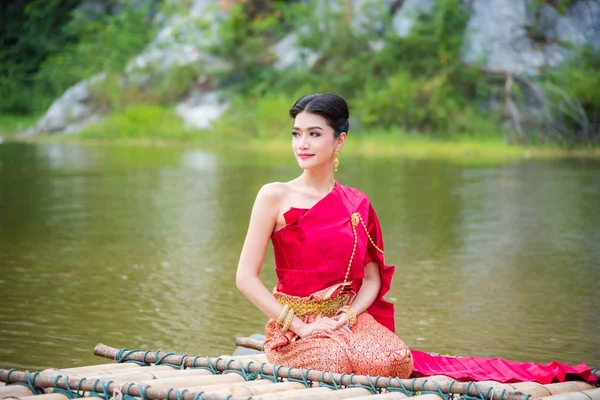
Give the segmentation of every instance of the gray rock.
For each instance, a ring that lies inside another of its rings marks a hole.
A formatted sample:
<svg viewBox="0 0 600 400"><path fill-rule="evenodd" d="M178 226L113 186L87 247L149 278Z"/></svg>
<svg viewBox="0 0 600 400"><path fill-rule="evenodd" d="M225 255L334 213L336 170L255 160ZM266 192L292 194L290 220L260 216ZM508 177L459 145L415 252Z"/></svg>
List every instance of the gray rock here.
<svg viewBox="0 0 600 400"><path fill-rule="evenodd" d="M23 136L30 136L41 133L74 133L93 122L97 121L98 117L90 104L91 92L90 86L105 79L105 74L98 74L90 79L80 82L67 90L61 97L54 101L46 113L37 123L34 127L24 132Z"/></svg>
<svg viewBox="0 0 600 400"><path fill-rule="evenodd" d="M298 35L294 33L290 33L277 42L271 49L276 59L274 67L278 70L283 70L294 67L310 69L318 59L318 54L310 49L303 48L297 45L298 39Z"/></svg>
<svg viewBox="0 0 600 400"><path fill-rule="evenodd" d="M557 67L569 56L569 49L559 42L567 41L577 45L591 44L596 46L600 45L600 2L593 0L579 0L563 16L547 5L542 5L539 21L534 20L531 0L473 0L473 12L468 23L463 42L462 59L468 63L477 63L491 69L502 69L518 75L536 75L541 67ZM533 28L542 33L546 39L545 43L536 43L527 30Z"/></svg>
<svg viewBox="0 0 600 400"><path fill-rule="evenodd" d="M227 102L222 102L219 98L219 93L214 92L199 95L195 95L178 104L176 107L176 112L183 120L187 126L199 129L206 129L210 127L213 122L219 119L224 112L228 109L229 105Z"/></svg>
<svg viewBox="0 0 600 400"><path fill-rule="evenodd" d="M559 18L556 24L557 35L559 39L570 42L576 46L591 45L596 49L600 49L600 1L596 0L581 0L574 3L565 15Z"/></svg>
<svg viewBox="0 0 600 400"><path fill-rule="evenodd" d="M209 46L218 45L219 41L217 34L220 23L227 14L211 0L193 0L187 9L182 9L180 13L167 18L161 16L160 28L154 40L149 44L145 50L128 63L125 72L130 75L141 74L143 77L145 69L165 74L174 68L198 63L205 71L227 67L222 61L210 56L206 50ZM175 0L171 0L172 3L179 3ZM200 29L199 24L206 27Z"/></svg>
<svg viewBox="0 0 600 400"><path fill-rule="evenodd" d="M435 4L435 0L406 0L398 11L394 15L392 23L394 31L399 37L405 37L409 35L415 23L420 16L429 14L434 10Z"/></svg>

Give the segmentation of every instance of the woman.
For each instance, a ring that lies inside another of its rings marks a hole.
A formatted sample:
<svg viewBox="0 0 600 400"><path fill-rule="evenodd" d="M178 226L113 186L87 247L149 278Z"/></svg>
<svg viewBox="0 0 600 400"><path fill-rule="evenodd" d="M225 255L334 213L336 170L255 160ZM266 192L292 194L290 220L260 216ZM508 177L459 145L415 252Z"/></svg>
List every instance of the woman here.
<svg viewBox="0 0 600 400"><path fill-rule="evenodd" d="M394 333L394 307L383 298L390 288L394 267L385 263L381 231L377 216L366 195L355 189L341 185L334 178L339 153L343 147L349 130L347 103L340 97L332 94L312 94L299 99L289 111L294 123L292 133L292 150L304 173L289 182L265 184L260 190L253 206L248 230L239 261L236 279L237 287L270 319L266 326L265 352L269 363L337 372L408 378L415 367L415 376L443 374L459 379L491 379L507 382L522 380L561 380L571 373L587 373L588 380L594 379L586 365L576 370L558 363L547 366L546 371L537 365L471 357L454 357L434 356L409 349ZM269 291L260 280L259 275L269 239L273 243L278 281L274 292ZM539 377L531 370L542 371Z"/></svg>

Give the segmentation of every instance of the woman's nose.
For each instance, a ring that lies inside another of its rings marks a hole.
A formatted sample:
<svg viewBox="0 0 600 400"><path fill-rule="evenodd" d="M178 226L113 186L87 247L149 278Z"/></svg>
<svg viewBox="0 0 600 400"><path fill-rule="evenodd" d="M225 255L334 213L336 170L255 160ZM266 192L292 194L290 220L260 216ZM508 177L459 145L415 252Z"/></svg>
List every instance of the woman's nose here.
<svg viewBox="0 0 600 400"><path fill-rule="evenodd" d="M301 149L305 149L308 148L308 142L306 138L306 136L302 136L300 140L300 147Z"/></svg>

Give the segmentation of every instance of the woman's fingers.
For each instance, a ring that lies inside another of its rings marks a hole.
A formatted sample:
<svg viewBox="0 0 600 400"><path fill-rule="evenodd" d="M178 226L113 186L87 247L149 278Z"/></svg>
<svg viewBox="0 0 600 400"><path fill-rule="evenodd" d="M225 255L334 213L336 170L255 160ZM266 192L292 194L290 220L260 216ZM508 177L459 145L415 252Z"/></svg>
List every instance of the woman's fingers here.
<svg viewBox="0 0 600 400"><path fill-rule="evenodd" d="M346 322L343 318L341 318L335 322L335 325L336 329L345 326L347 324L347 320Z"/></svg>

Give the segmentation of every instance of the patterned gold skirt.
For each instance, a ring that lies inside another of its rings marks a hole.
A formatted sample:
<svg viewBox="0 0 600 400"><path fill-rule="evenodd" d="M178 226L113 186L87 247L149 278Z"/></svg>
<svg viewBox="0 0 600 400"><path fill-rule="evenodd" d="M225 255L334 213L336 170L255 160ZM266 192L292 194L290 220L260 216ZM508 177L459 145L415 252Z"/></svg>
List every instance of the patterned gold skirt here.
<svg viewBox="0 0 600 400"><path fill-rule="evenodd" d="M291 331L283 333L272 319L267 323L265 329L265 351L268 362L279 365L330 371L340 373L408 378L413 370L413 359L410 350L402 340L387 328L380 324L368 313L364 312L358 316L356 324L351 328L351 333L328 334L324 332L316 332L307 337L301 338ZM294 304L310 301L321 301L331 299L330 294L336 292L330 288L315 293L308 297L297 297L275 292L276 297L281 303ZM307 324L322 318L324 314L307 314L299 317ZM352 300L353 295L346 296L346 304Z"/></svg>

